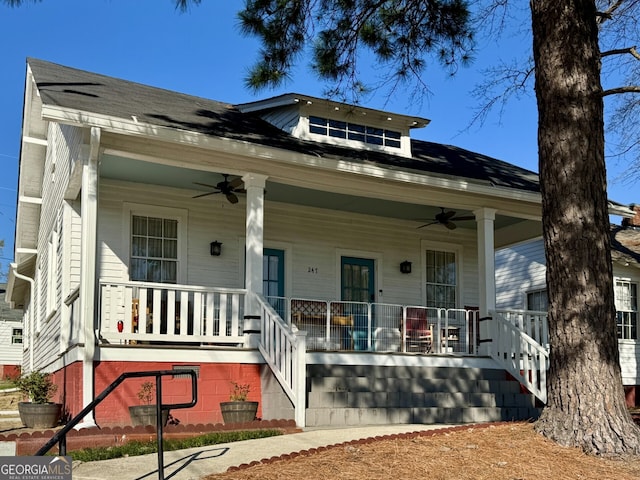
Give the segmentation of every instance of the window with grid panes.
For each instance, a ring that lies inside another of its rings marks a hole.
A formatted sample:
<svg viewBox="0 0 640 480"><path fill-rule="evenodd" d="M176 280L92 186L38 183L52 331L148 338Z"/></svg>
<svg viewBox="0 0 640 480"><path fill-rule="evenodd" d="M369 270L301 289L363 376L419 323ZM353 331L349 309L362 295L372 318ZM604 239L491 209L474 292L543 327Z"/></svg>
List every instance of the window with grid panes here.
<svg viewBox="0 0 640 480"><path fill-rule="evenodd" d="M23 342L23 329L21 328L13 328L12 330L11 343L14 344L22 344Z"/></svg>
<svg viewBox="0 0 640 480"><path fill-rule="evenodd" d="M527 293L527 310L534 311L539 311L544 312L548 311L548 296L546 290L540 290Z"/></svg>
<svg viewBox="0 0 640 480"><path fill-rule="evenodd" d="M178 259L178 221L174 219L169 219L147 216L132 215L132 228L130 272L131 280L164 283L177 283Z"/></svg>
<svg viewBox="0 0 640 480"><path fill-rule="evenodd" d="M617 321L617 328L618 338L623 339L638 339L637 330L638 302L637 293L637 284L626 280L616 279L614 292L615 294L615 301Z"/></svg>
<svg viewBox="0 0 640 480"><path fill-rule="evenodd" d="M310 133L336 138L359 141L372 145L399 148L401 147L401 132L390 130L342 121L313 116L309 116L309 129Z"/></svg>
<svg viewBox="0 0 640 480"><path fill-rule="evenodd" d="M449 308L456 308L457 304L456 298L457 292L457 271L456 256L455 252L432 250L426 250L426 307Z"/></svg>

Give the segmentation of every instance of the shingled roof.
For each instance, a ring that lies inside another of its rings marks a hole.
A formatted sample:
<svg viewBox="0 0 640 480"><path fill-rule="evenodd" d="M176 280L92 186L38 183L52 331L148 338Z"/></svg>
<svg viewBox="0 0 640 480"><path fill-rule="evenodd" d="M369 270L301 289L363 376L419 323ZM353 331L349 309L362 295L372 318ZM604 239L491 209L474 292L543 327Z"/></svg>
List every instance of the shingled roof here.
<svg viewBox="0 0 640 480"><path fill-rule="evenodd" d="M273 126L254 113L243 113L231 104L188 95L72 68L29 57L28 62L38 88L43 104L123 119L130 121L133 117L138 122L151 125L189 131L211 136L224 137L316 156L346 160L356 163L369 163L385 168L420 172L439 177L464 179L472 183L539 192L539 181L536 173L494 158L453 146L412 139L412 157L408 158L377 151L362 150L301 140Z"/></svg>

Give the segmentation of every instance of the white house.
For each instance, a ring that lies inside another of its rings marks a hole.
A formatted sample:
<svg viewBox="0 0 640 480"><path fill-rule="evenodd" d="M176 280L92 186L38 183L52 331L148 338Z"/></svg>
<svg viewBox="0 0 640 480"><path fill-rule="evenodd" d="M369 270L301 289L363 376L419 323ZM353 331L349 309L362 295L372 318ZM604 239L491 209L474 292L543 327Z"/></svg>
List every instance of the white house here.
<svg viewBox="0 0 640 480"><path fill-rule="evenodd" d="M621 371L628 404L633 407L640 398L637 393L640 382L640 371L638 364L640 357L640 338L638 334L638 286L640 282L640 205L631 205L631 214L624 213L623 209L618 212L624 215L621 225L611 225L611 234L615 303L616 303ZM497 250L495 259L496 271L496 305L498 309L516 309L547 312L546 273L544 247L542 239L537 239Z"/></svg>
<svg viewBox="0 0 640 480"><path fill-rule="evenodd" d="M23 349L22 338L23 333L22 322L22 317L18 311L10 309L5 300L6 284L0 284L0 378L4 378L15 374L19 368L22 362Z"/></svg>
<svg viewBox="0 0 640 480"><path fill-rule="evenodd" d="M494 249L541 235L538 175L506 162L455 147L411 139L412 130L426 127L430 120L292 93L239 106L190 96L29 58L27 66L14 259L6 293L13 307L24 310L24 368L52 371L68 414L75 415L124 371L191 368L197 371L199 388L196 408L174 412L183 423L220 422L219 402L227 400L230 380L249 384L261 418L294 418L299 425L419 422L471 422L536 416L536 399L522 391L511 375L518 377L541 402L545 397L546 350L537 341L528 346L531 365L507 363L502 352L522 343L513 336L498 336L496 327L519 330L517 322L487 317L495 307ZM137 381L131 380L118 387L86 420L103 424L128 422L126 406L136 402ZM183 401L187 390L178 378L168 379L163 391L174 401Z"/></svg>

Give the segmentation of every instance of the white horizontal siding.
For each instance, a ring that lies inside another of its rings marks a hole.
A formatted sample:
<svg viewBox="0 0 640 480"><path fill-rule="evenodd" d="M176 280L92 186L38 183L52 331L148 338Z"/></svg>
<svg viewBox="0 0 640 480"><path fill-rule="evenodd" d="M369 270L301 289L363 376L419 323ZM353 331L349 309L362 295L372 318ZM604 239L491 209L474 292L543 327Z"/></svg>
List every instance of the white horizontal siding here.
<svg viewBox="0 0 640 480"><path fill-rule="evenodd" d="M540 239L496 251L495 258L496 282L496 307L504 309L526 309L526 293L531 291L546 289L546 272L543 241Z"/></svg>
<svg viewBox="0 0 640 480"><path fill-rule="evenodd" d="M640 370L638 366L640 355L640 345L636 342L628 340L621 340L619 343L620 361L623 383L625 385L640 385Z"/></svg>
<svg viewBox="0 0 640 480"><path fill-rule="evenodd" d="M14 321L0 320L0 365L18 365L22 364L23 344L12 344L12 333L14 328L22 328L22 321Z"/></svg>
<svg viewBox="0 0 640 480"><path fill-rule="evenodd" d="M288 283L292 286L287 296L329 299L339 298L339 260L341 254L376 258L378 272L377 301L389 303L422 304L421 239L446 245L460 244L462 253L463 290L459 305L478 305L476 232L460 228L453 232L439 226L417 230L414 223L379 217L271 202L267 196L265 208L265 247L288 245L291 278ZM231 205L221 196L192 199L194 192L155 186L103 180L100 187L98 240L99 250L98 276L107 281L128 281L129 241L123 234L124 210L124 202L184 210L188 218L186 278L178 283L218 287L243 287L245 208L244 196L237 205ZM221 257L212 257L209 253L209 243L215 240L223 243ZM413 273L400 274L399 265L404 259L413 262Z"/></svg>

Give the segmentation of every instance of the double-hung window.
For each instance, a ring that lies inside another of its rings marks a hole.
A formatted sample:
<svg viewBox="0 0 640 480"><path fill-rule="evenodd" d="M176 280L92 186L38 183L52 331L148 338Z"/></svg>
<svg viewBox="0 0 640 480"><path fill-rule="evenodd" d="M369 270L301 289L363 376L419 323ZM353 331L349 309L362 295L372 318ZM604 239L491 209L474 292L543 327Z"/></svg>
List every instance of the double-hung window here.
<svg viewBox="0 0 640 480"><path fill-rule="evenodd" d="M615 304L617 312L617 328L618 338L623 339L638 339L637 328L638 309L637 284L623 279L616 279L614 284L615 286Z"/></svg>
<svg viewBox="0 0 640 480"><path fill-rule="evenodd" d="M23 342L23 329L21 328L12 328L11 343L14 344L22 344Z"/></svg>
<svg viewBox="0 0 640 480"><path fill-rule="evenodd" d="M548 312L548 300L547 289L542 290L533 291L527 293L527 304L526 309L532 311Z"/></svg>
<svg viewBox="0 0 640 480"><path fill-rule="evenodd" d="M177 283L178 275L178 220L174 219L139 215L133 214L131 218L131 245L130 274L131 280L164 283Z"/></svg>

